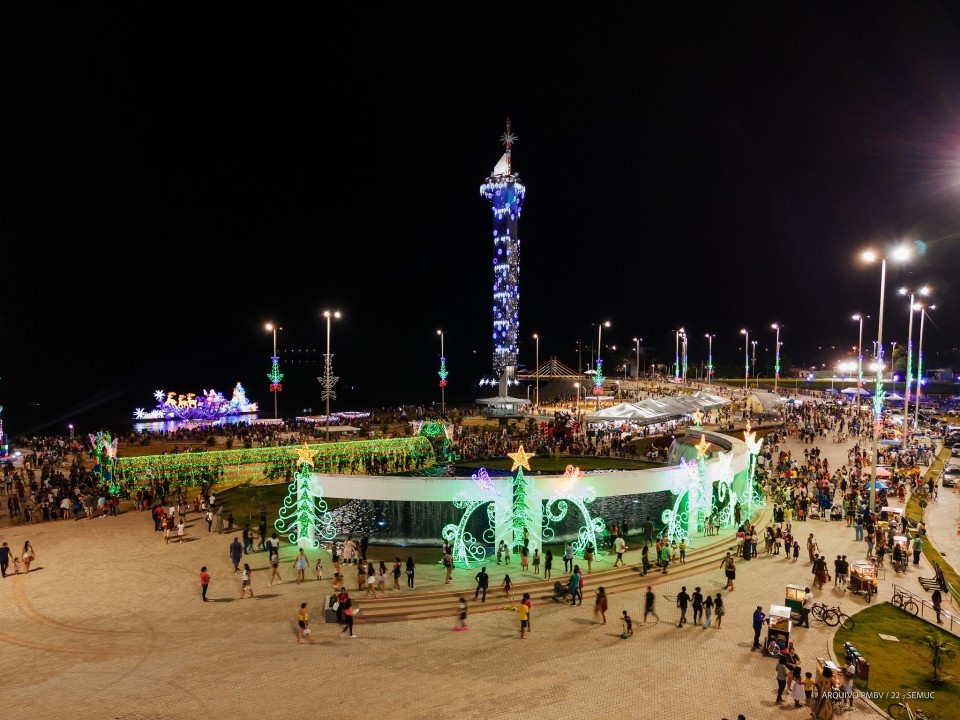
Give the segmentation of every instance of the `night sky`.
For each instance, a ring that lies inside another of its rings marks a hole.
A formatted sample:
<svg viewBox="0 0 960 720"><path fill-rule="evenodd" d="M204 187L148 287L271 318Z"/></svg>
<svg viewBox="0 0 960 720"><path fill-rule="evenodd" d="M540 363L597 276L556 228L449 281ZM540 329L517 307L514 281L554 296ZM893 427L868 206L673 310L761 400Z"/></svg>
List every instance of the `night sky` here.
<svg viewBox="0 0 960 720"><path fill-rule="evenodd" d="M742 375L742 327L758 340L757 372L770 377L776 321L782 324L783 355L796 367L835 362L858 341L854 312L869 313L863 344L876 337L881 269L858 262L859 251L913 241L922 254L904 266L889 264L884 339L906 343L908 311L899 286L931 284L937 305L924 329L927 366L943 365L956 342L960 223L960 8L954 3L905 3L652 5L633 16L598 16L549 7L471 6L468 23L451 17L369 9L204 18L128 10L121 15L60 10L7 26L12 40L0 112L4 128L0 301L0 401L10 433L59 432L71 421L83 432L154 405L153 390L229 392L237 381L272 412L267 378L273 341L262 325L274 319L285 373L281 415L319 412L326 308L345 314L331 326L339 411L401 403L438 403L439 336L444 328L450 404L489 394L475 384L491 368L491 213L478 188L500 158L506 116L518 137L512 163L528 189L521 222L520 361L534 366L534 333L540 333L540 362L554 356L576 369L579 339L585 364L600 321L612 321L602 336L608 376L641 336L648 358L672 363L675 328L687 328L691 369L705 359L710 331L719 374Z"/></svg>

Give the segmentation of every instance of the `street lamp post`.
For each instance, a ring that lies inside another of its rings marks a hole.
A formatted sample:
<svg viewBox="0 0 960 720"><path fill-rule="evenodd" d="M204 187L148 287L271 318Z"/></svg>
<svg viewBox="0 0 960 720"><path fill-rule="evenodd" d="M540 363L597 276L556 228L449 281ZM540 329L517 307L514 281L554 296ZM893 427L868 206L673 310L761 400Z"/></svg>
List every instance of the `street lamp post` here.
<svg viewBox="0 0 960 720"><path fill-rule="evenodd" d="M859 331L857 348L858 360L858 381L857 385L858 389L857 397L856 414L859 424L860 414L861 395L863 384L863 364L862 345L863 323L864 315L858 313L852 316L852 319L859 321Z"/></svg>
<svg viewBox="0 0 960 720"><path fill-rule="evenodd" d="M577 394L576 403L577 412L579 415L580 401L580 382L574 382L574 386L576 390Z"/></svg>
<svg viewBox="0 0 960 720"><path fill-rule="evenodd" d="M756 378L755 362L756 358L756 347L758 341L754 340L750 342L752 346L751 369L751 373L754 378ZM757 388L758 386L758 381L756 380L754 381L757 382Z"/></svg>
<svg viewBox="0 0 960 720"><path fill-rule="evenodd" d="M781 325L777 323L773 323L771 327L776 330L775 362L775 380L774 393L777 394L778 382L780 375L780 343L779 338Z"/></svg>
<svg viewBox="0 0 960 720"><path fill-rule="evenodd" d="M905 432L907 427L907 418L910 402L910 397L912 377L912 358L913 352L912 337L913 313L916 308L915 303L915 296L917 292L923 295L927 295L929 291L926 286L917 291L904 287L899 289L899 294L904 295L909 295L909 312L908 333L907 356L906 378L904 406L908 411L904 413L903 423Z"/></svg>
<svg viewBox="0 0 960 720"><path fill-rule="evenodd" d="M876 360L876 377L874 399L874 412L873 435L871 458L871 481L869 487L869 509L872 514L876 509L876 468L877 464L879 436L882 425L884 403L883 382L883 347L882 340L885 292L886 266L887 260L886 256L881 257L871 251L865 251L862 256L865 261L870 262L880 259L881 265L880 305L878 319L877 355ZM897 260L905 260L909 255L909 250L905 247L901 247L894 251L892 257Z"/></svg>
<svg viewBox="0 0 960 720"><path fill-rule="evenodd" d="M640 367L639 363L640 355L640 343L642 340L642 338L635 337L633 340L635 344L636 350L636 369L635 374L637 393L638 399L639 401L640 383Z"/></svg>
<svg viewBox="0 0 960 720"><path fill-rule="evenodd" d="M598 375L601 373L601 363L602 331L603 327L611 327L610 321L606 321L598 324L598 336L597 353L595 366L595 385L594 391L596 396L596 410L600 410L600 399L602 392L602 375ZM597 381L601 382L599 386L596 385Z"/></svg>
<svg viewBox="0 0 960 720"><path fill-rule="evenodd" d="M745 383L744 387L745 393L745 399L748 392L749 373L750 369L749 354L749 331L745 329L741 329L741 334L745 336Z"/></svg>
<svg viewBox="0 0 960 720"><path fill-rule="evenodd" d="M447 375L448 375L445 364L444 341L444 331L438 328L437 333L440 337L441 341L441 355L440 359L441 365L441 370L439 371L441 392L441 417L445 417L445 388L447 384Z"/></svg>
<svg viewBox="0 0 960 720"><path fill-rule="evenodd" d="M326 339L325 372L322 384L324 388L323 397L326 402L326 426L325 439L329 442L330 422L330 400L337 396L332 390L339 378L332 376L332 356L330 352L331 326L331 319L334 318L340 319L341 315L340 311L334 311L324 310L323 315L326 319Z"/></svg>
<svg viewBox="0 0 960 720"><path fill-rule="evenodd" d="M539 411L539 336L536 332L533 336L536 342L536 357L535 361L536 383L536 404Z"/></svg>
<svg viewBox="0 0 960 720"><path fill-rule="evenodd" d="M917 375L917 385L914 420L914 429L919 428L918 419L919 421L919 409L922 391L921 392L922 378L922 346L924 322L924 318L926 315L926 309L930 309L935 309L936 305L930 305L925 309L921 304L920 309L921 314L920 329L918 348ZM906 442L906 437L903 441Z"/></svg>
<svg viewBox="0 0 960 720"><path fill-rule="evenodd" d="M274 396L274 419L278 419L278 393L281 388L280 381L283 376L279 371L278 364L279 359L277 353L277 330L283 328L278 328L273 322L265 324L265 330L273 333L273 354L271 359L274 365L271 374L267 376L271 381L270 389Z"/></svg>
<svg viewBox="0 0 960 720"><path fill-rule="evenodd" d="M688 352L688 335L683 331L681 336L682 342L682 384L685 386L687 382Z"/></svg>
<svg viewBox="0 0 960 720"><path fill-rule="evenodd" d="M708 384L712 384L713 367L712 360L712 341L715 336L715 334L708 333L704 336L708 339L708 371L707 369Z"/></svg>
<svg viewBox="0 0 960 720"><path fill-rule="evenodd" d="M679 383L680 377L680 367L679 344L680 335L684 332L682 327L681 329L675 331L675 381Z"/></svg>

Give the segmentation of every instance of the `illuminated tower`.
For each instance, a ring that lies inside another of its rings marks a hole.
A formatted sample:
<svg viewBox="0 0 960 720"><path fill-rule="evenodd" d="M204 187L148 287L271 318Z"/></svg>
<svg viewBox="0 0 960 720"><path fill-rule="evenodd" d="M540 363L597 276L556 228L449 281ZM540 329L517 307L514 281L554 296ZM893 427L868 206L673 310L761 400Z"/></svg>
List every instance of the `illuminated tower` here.
<svg viewBox="0 0 960 720"><path fill-rule="evenodd" d="M511 130L511 120L507 118L505 131L500 140L505 146L505 152L493 171L480 188L481 195L490 201L493 214L493 327L493 375L498 379L505 374L508 380L514 380L517 364L519 327L518 318L519 299L520 241L518 234L518 224L525 195L525 188L517 174L513 172L511 162L512 145L517 139Z"/></svg>

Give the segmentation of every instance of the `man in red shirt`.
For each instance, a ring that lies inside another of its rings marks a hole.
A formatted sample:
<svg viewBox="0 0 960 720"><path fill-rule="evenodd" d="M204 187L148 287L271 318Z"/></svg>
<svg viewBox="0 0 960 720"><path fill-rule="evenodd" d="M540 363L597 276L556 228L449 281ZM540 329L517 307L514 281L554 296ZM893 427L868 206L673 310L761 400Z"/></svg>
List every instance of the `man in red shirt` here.
<svg viewBox="0 0 960 720"><path fill-rule="evenodd" d="M210 601L206 597L211 575L207 571L207 566L202 566L200 573L200 580L202 591L202 598L204 602Z"/></svg>

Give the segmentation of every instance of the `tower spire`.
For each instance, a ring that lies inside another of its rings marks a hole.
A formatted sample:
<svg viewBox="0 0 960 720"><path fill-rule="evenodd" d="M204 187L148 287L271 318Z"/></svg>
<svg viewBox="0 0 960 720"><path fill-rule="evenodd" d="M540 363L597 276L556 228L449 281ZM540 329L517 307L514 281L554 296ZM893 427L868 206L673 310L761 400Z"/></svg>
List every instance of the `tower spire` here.
<svg viewBox="0 0 960 720"><path fill-rule="evenodd" d="M506 151L506 158L507 174L508 176L512 175L512 144L517 141L517 137L511 132L511 119L508 115L506 119L506 132L501 136L500 141L505 145Z"/></svg>

